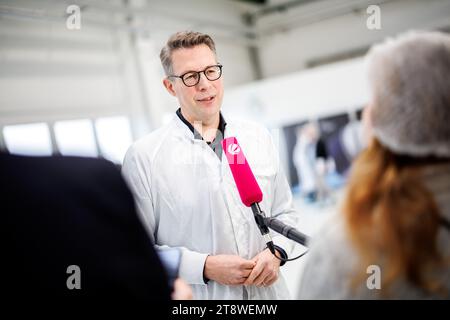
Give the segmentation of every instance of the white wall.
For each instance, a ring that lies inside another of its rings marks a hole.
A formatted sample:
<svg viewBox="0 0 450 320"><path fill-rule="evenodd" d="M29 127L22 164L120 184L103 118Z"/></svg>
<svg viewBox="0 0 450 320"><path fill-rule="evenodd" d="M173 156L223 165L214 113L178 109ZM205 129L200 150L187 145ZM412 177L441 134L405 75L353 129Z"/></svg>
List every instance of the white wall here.
<svg viewBox="0 0 450 320"><path fill-rule="evenodd" d="M272 128L278 128L288 124L294 124L303 120L314 119L318 117L343 112L354 111L367 103L369 98L364 60L359 58L301 71L283 76L275 77L265 80L256 82L229 90L225 96L223 110L231 116L238 118L257 119Z"/></svg>
<svg viewBox="0 0 450 320"><path fill-rule="evenodd" d="M325 0L327 1L316 1L304 6L296 7L288 12L275 13L257 20L257 29L268 30L261 34L260 52L263 77L271 77L304 69L309 61L344 53L349 51L367 48L373 43L381 41L387 36L391 36L410 29L431 29L450 26L450 0L400 0L388 1L379 5L381 10L381 30L368 30L366 26L368 15L365 10L369 4L380 2L376 1ZM335 15L327 17L326 12L331 7L335 7ZM361 9L355 12L345 13L353 7ZM287 25L283 32L283 20ZM276 32L269 35L271 30ZM352 4L345 6L346 2Z"/></svg>

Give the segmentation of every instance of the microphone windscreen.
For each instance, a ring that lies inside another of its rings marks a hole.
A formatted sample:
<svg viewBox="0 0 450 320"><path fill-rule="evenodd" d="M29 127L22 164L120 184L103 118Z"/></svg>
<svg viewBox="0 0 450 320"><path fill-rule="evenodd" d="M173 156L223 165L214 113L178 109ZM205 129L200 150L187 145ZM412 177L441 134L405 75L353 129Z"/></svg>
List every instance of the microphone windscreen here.
<svg viewBox="0 0 450 320"><path fill-rule="evenodd" d="M222 144L223 150L227 158L228 163L238 190L242 202L248 207L255 203L261 202L263 198L263 195L261 190L246 159L244 154L235 137L230 137L222 140Z"/></svg>

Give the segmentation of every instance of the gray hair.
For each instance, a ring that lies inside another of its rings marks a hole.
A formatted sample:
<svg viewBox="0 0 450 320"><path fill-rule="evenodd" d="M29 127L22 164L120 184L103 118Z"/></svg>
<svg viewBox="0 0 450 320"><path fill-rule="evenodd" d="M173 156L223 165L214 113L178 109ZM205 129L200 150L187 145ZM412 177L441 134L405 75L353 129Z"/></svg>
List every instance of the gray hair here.
<svg viewBox="0 0 450 320"><path fill-rule="evenodd" d="M450 157L450 35L438 32L416 32L408 33L374 46L369 52L367 56L370 89L372 94L372 104L371 115L374 134L382 144L395 153L419 157L430 156Z"/></svg>
<svg viewBox="0 0 450 320"><path fill-rule="evenodd" d="M209 35L197 32L189 31L182 31L174 34L169 38L166 44L162 49L160 53L160 59L166 75L171 75L173 71L172 62L172 54L175 50L183 48L191 48L203 44L207 46L216 54L215 43Z"/></svg>

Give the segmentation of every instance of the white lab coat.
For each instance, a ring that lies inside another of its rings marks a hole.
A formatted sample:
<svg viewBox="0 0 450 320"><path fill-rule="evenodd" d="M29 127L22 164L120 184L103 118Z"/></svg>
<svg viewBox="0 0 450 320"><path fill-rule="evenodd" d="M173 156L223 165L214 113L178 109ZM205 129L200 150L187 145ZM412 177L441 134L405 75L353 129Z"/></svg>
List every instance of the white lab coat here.
<svg viewBox="0 0 450 320"><path fill-rule="evenodd" d="M192 286L195 299L289 299L289 294L284 280L281 275L277 281L269 287L241 286L225 286L211 280L205 285L203 278L204 263L207 255L225 254L234 254L250 260L265 249L265 243L255 223L251 209L242 204L225 156L220 160L204 140L195 140L189 128L176 116L170 123L146 136L133 144L127 152L122 171L135 197L138 211L152 239L158 247L179 247L182 251L180 270L180 276ZM239 143L255 175L264 195L261 207L267 215L276 216L283 221L292 225L296 225L296 217L292 203L292 196L285 176L281 170L276 150L268 131L259 125L247 123L228 123L225 130L225 137L236 136ZM293 247L293 242L274 232L274 243L290 253Z"/></svg>

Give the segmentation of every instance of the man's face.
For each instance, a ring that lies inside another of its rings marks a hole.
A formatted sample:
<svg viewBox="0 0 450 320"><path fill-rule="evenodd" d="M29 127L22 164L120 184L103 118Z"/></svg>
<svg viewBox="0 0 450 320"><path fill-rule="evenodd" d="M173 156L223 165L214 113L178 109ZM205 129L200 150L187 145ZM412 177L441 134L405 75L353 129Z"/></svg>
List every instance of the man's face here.
<svg viewBox="0 0 450 320"><path fill-rule="evenodd" d="M206 124L217 119L223 99L223 87L222 78L212 81L208 80L202 72L199 83L191 87L187 87L180 78L176 78L164 79L163 83L170 94L177 97L182 109L183 114L189 122L200 121ZM180 76L190 71L203 71L209 66L217 65L215 53L205 45L200 45L192 48L184 48L176 50L172 54L173 75Z"/></svg>

